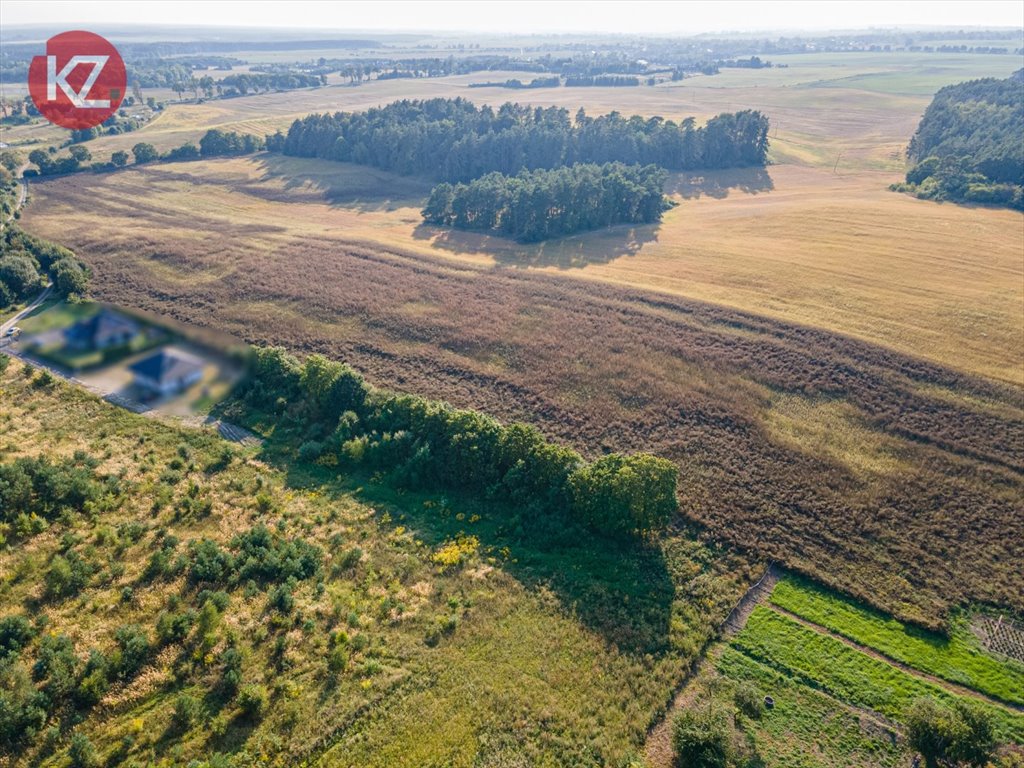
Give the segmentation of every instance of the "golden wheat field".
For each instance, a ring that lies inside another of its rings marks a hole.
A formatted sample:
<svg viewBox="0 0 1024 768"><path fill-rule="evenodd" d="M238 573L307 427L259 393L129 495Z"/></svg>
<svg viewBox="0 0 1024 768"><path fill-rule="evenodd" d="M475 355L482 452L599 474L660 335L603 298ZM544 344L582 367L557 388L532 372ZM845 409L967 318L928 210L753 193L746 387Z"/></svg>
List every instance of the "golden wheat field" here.
<svg viewBox="0 0 1024 768"><path fill-rule="evenodd" d="M838 175L827 169L788 164L757 171L725 171L698 178L676 175L670 180L679 206L667 213L661 225L620 227L530 246L474 233L442 231L422 225L418 211L429 185L371 169L275 156L152 166L88 178L94 205L74 194L74 208L63 199L70 181L36 183L25 221L32 230L60 241L64 227L121 235L132 232L158 238L166 225L177 239L195 214L235 226L274 225L277 237L315 234L334 242L370 244L509 268L530 267L686 296L855 336L962 370L1021 385L1024 381L1020 348L1024 291L1024 227L1018 212L922 202L887 190L890 174L875 171ZM263 233L251 247L271 247Z"/></svg>

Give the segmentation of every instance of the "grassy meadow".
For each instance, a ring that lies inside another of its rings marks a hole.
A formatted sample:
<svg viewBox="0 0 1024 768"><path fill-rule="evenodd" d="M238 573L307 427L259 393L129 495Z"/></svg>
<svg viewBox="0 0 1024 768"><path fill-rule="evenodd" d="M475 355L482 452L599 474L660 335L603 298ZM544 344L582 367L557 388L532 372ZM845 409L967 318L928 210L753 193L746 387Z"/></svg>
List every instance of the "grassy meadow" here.
<svg viewBox="0 0 1024 768"><path fill-rule="evenodd" d="M746 583L749 566L676 531L651 550L590 541L551 549L517 542L501 529L501 512L466 499L400 493L369 478L349 478L292 462L288 445L240 450L203 431L185 430L125 412L68 385L44 381L14 360L1 375L0 463L28 454L95 462L96 472L116 478L116 491L83 513L65 513L40 531L4 530L11 546L0 553L4 615L26 615L39 634L21 652L18 663L31 667L44 636L68 636L80 665L94 648L112 658L116 629L135 624L151 644L137 673L111 682L98 703L74 716L51 717L23 750L0 759L5 765L64 765L71 733L87 735L102 759L174 766L216 752L233 753L240 762L276 765L472 765L500 757L542 765L615 763L640 747L646 730ZM292 587L294 605L276 608L274 583L230 585L215 624L170 637L156 624L161 612L194 618L204 599L188 577L190 543L205 538L223 545L259 523L286 539L301 539L323 551L323 572ZM229 647L240 653L242 685L265 689L270 706L255 720L219 684ZM58 552L86 574L73 592L54 596L43 587ZM185 695L200 703L187 728L172 718L176 702ZM460 541L457 559L443 555Z"/></svg>
<svg viewBox="0 0 1024 768"><path fill-rule="evenodd" d="M978 691L1005 702L1024 706L1024 664L1008 659L1001 659L985 651L971 630L965 616L957 619L949 636L931 633L901 623L878 612L843 599L808 582L787 579L776 586L771 596L772 604L857 643L874 649L915 669Z"/></svg>

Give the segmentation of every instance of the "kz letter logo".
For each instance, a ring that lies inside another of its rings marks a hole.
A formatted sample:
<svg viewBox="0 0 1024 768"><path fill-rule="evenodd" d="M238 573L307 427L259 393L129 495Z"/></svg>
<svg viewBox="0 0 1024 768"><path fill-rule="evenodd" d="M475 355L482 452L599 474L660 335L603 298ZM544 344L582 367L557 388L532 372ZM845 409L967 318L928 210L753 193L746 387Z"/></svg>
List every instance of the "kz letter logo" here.
<svg viewBox="0 0 1024 768"><path fill-rule="evenodd" d="M29 69L28 84L32 99L39 112L51 122L71 130L83 130L99 125L116 112L125 95L127 80L124 62L112 44L101 36L85 31L70 31L54 36L47 41L46 56L34 56Z"/></svg>

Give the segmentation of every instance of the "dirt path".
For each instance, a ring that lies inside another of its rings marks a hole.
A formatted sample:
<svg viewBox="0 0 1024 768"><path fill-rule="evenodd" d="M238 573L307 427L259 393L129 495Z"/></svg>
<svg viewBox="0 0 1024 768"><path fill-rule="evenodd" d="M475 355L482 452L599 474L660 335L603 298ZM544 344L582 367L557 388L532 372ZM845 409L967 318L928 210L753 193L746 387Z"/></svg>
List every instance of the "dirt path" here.
<svg viewBox="0 0 1024 768"><path fill-rule="evenodd" d="M44 289L32 302L9 319L0 325L0 339L7 340L7 332L9 328L13 327L24 317L33 311L49 297L53 287L52 284Z"/></svg>
<svg viewBox="0 0 1024 768"><path fill-rule="evenodd" d="M973 698L1001 708L1014 714L1024 713L1024 706L1007 703L982 692L965 687L919 670L870 647L858 643L778 606L773 604L770 609L812 630L841 642L849 647L901 670L913 676L938 686L954 694Z"/></svg>
<svg viewBox="0 0 1024 768"><path fill-rule="evenodd" d="M675 714L691 704L695 693L693 683L711 660L722 642L729 639L743 628L755 608L766 601L782 575L782 570L772 562L758 581L747 590L722 624L718 638L708 646L684 678L664 718L652 728L648 734L645 749L647 759L652 768L670 768L672 761L671 734L671 723Z"/></svg>

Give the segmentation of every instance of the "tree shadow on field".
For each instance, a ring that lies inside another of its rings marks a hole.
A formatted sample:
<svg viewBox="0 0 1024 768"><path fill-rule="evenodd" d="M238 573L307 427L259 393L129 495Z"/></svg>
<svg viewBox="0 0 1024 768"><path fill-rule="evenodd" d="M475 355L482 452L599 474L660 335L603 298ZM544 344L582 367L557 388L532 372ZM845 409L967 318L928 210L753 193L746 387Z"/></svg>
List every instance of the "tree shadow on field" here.
<svg viewBox="0 0 1024 768"><path fill-rule="evenodd" d="M719 199L724 199L729 195L731 190L737 190L746 194L754 194L773 191L774 185L766 167L749 167L723 170L671 174L666 183L665 193L670 196L677 195L685 199L698 199L703 196Z"/></svg>
<svg viewBox="0 0 1024 768"><path fill-rule="evenodd" d="M287 444L277 446L271 437L264 445L260 458L285 471L287 488L316 491L329 498L353 497L372 508L380 526L404 526L433 549L463 533L479 538L481 555L486 551L498 561L495 565L534 593L546 593L555 596L564 612L626 654L656 654L670 651L669 635L675 588L661 547L649 541L619 540L595 535L565 519L543 518L494 502L447 493L404 490L358 473L346 477L335 470L295 461Z"/></svg>
<svg viewBox="0 0 1024 768"><path fill-rule="evenodd" d="M413 237L419 240L429 240L434 248L455 253L483 253L489 255L502 266L515 268L554 267L561 269L578 269L594 264L606 264L619 258L633 256L647 244L658 241L658 224L618 225L536 243L520 243L512 239L499 236L431 225L423 223L414 228Z"/></svg>
<svg viewBox="0 0 1024 768"><path fill-rule="evenodd" d="M247 194L276 202L325 202L332 206L363 212L376 211L388 211L410 206L422 207L432 188L431 183L419 178L401 176L367 166L338 162L329 162L292 157L274 153L257 154L251 161L262 174L258 179L242 187Z"/></svg>

